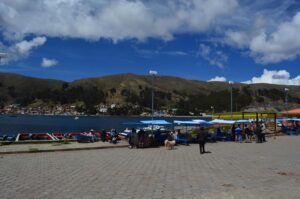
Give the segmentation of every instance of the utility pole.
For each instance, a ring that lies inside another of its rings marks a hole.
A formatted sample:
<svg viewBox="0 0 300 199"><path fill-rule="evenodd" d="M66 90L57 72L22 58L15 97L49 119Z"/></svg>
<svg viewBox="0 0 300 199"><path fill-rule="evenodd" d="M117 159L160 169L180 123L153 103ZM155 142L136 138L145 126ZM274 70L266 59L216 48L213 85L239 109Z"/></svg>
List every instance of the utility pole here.
<svg viewBox="0 0 300 199"><path fill-rule="evenodd" d="M233 85L232 87L233 83L232 81L229 81L230 89L230 106L231 120L233 119L233 92L232 94L233 91L233 87L232 89Z"/></svg>
<svg viewBox="0 0 300 199"><path fill-rule="evenodd" d="M150 70L149 72L149 76L150 74L152 78L151 80L152 94L152 99L151 103L152 101L151 107L151 111L152 121L154 117L154 77L158 75L158 72L153 70Z"/></svg>
<svg viewBox="0 0 300 199"><path fill-rule="evenodd" d="M214 106L211 106L212 113L211 116L213 120L214 110Z"/></svg>
<svg viewBox="0 0 300 199"><path fill-rule="evenodd" d="M286 117L288 117L288 93L289 89L287 88L284 89L285 93L285 105L286 113Z"/></svg>

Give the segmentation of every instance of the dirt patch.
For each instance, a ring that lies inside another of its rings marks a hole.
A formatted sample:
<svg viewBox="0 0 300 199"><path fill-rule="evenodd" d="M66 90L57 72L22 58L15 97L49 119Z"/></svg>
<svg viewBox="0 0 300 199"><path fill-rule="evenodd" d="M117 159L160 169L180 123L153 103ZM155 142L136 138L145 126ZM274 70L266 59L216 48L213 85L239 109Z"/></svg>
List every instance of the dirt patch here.
<svg viewBox="0 0 300 199"><path fill-rule="evenodd" d="M277 174L285 176L289 175L285 172L277 172Z"/></svg>
<svg viewBox="0 0 300 199"><path fill-rule="evenodd" d="M226 187L235 187L233 185L229 183L230 184L224 184L221 186Z"/></svg>
<svg viewBox="0 0 300 199"><path fill-rule="evenodd" d="M288 172L278 172L276 173L280 175L287 176L300 177L300 173Z"/></svg>

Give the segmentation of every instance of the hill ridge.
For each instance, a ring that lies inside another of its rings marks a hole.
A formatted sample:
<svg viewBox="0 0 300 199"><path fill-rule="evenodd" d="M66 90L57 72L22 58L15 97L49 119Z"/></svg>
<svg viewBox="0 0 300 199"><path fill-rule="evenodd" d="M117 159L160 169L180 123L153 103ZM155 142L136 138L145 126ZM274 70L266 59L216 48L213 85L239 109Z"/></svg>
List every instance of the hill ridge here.
<svg viewBox="0 0 300 199"><path fill-rule="evenodd" d="M152 77L148 75L141 75L130 73L108 75L99 77L83 78L69 82L60 80L30 77L13 73L0 73L0 104L2 107L12 103L20 104L25 107L30 107L36 104L47 107L66 104L78 106L85 110L91 109L93 113L99 104L117 104L121 107L126 107L139 106L139 112L148 111L151 106L151 99ZM191 80L180 77L172 76L158 76L154 78L155 100L156 108L165 110L180 109L186 114L190 112L209 112L212 106L218 111L228 111L229 98L230 94L230 85L226 82L209 82L201 80ZM288 97L290 106L299 106L300 102L300 86L265 84L253 84L233 83L233 97L236 110L244 110L253 107L273 108L277 110L281 110L285 108L284 102L286 93L284 92L284 88L289 88Z"/></svg>

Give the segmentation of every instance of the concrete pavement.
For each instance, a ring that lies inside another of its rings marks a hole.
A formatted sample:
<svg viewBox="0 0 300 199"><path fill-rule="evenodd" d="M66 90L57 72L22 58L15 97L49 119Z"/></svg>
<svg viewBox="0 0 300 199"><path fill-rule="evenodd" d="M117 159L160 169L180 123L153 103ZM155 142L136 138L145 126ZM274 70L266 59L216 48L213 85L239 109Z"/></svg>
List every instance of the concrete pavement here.
<svg viewBox="0 0 300 199"><path fill-rule="evenodd" d="M164 148L136 149L118 148L114 149L79 151L5 155L0 156L0 199L13 198L82 198L86 199L93 198L109 199L116 198L132 199L163 198L182 198L186 199L205 198L299 198L300 194L300 137L286 137L271 138L265 144L223 142L207 144L207 150L211 152L203 155L199 155L199 149L198 145L178 146L173 150L165 150Z"/></svg>
<svg viewBox="0 0 300 199"><path fill-rule="evenodd" d="M85 150L101 149L114 148L125 148L128 146L128 142L124 140L120 141L119 140L117 144L113 144L108 142L100 142L102 141L91 143L87 143L69 142L65 143L61 142L61 143L57 142L49 143L44 143L36 144L38 143L24 144L16 144L4 145L0 146L0 155L7 154L31 153L45 152L64 151Z"/></svg>

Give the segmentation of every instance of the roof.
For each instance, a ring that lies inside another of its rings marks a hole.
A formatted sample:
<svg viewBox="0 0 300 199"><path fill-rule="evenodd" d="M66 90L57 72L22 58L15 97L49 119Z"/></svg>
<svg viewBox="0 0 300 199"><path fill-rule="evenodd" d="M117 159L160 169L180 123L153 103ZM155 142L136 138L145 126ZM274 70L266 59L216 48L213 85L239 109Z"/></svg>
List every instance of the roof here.
<svg viewBox="0 0 300 199"><path fill-rule="evenodd" d="M287 115L285 114L292 115L300 115L300 108L296 109L292 109L287 111L282 111L282 114Z"/></svg>

